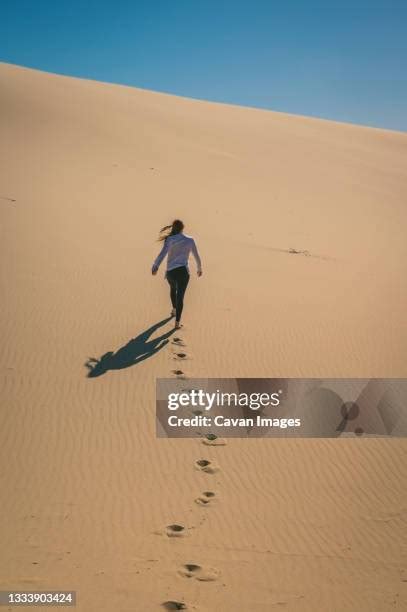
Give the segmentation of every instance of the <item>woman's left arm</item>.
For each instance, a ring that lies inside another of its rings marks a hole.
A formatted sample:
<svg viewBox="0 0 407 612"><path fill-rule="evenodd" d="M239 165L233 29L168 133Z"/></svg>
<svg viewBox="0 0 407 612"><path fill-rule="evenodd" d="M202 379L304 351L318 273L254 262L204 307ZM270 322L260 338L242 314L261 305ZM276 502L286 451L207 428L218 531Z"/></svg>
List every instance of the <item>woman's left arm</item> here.
<svg viewBox="0 0 407 612"><path fill-rule="evenodd" d="M152 273L153 275L157 273L159 267L162 261L167 254L168 252L168 243L167 239L166 239L162 248L159 254L153 264L152 269Z"/></svg>

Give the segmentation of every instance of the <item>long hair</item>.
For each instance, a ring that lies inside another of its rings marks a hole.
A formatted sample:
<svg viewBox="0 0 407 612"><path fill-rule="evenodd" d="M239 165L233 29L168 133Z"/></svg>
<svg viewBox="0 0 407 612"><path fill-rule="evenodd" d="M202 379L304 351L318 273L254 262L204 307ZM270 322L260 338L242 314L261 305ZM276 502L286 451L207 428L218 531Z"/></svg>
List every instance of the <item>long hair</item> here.
<svg viewBox="0 0 407 612"><path fill-rule="evenodd" d="M175 219L171 225L164 226L160 231L158 240L160 241L164 241L167 237L175 235L181 233L184 228L184 225L182 221L178 219Z"/></svg>

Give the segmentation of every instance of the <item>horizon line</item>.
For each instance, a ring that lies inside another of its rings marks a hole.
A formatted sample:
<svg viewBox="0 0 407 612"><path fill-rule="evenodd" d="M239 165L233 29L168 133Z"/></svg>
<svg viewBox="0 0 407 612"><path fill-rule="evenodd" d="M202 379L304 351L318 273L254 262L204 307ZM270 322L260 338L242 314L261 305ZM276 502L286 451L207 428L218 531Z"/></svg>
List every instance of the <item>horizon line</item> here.
<svg viewBox="0 0 407 612"><path fill-rule="evenodd" d="M169 91L152 89L122 82L106 80L102 80L89 76L79 76L74 74L62 72L56 72L32 66L24 65L0 59L0 64L11 66L27 70L30 70L59 77L75 79L96 83L116 86L145 91L154 94L163 95L192 101L219 105L251 110L256 110L262 112L268 112L285 115L289 117L293 117L318 121L322 121L337 124L341 126L349 126L364 129L396 133L405 135L407 130L398 129L383 127L375 125L361 123L354 121L347 121L314 115L309 115L293 113L282 110L277 110L272 108L255 106L224 101L220 101L206 98L199 98L188 95L174 93Z"/></svg>

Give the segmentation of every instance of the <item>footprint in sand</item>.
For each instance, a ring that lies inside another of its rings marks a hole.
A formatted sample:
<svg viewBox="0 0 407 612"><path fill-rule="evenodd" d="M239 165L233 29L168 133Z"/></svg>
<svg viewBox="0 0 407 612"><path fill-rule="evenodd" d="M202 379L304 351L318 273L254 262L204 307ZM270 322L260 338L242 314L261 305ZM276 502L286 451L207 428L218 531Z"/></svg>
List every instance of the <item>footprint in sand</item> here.
<svg viewBox="0 0 407 612"><path fill-rule="evenodd" d="M216 568L208 567L203 567L199 565L195 564L185 564L178 572L183 576L189 578L194 578L197 580L206 582L210 581L214 581L219 578L220 572Z"/></svg>
<svg viewBox="0 0 407 612"><path fill-rule="evenodd" d="M203 471L210 474L213 474L219 471L220 468L217 466L212 462L206 459L200 459L195 462L195 466L199 471Z"/></svg>
<svg viewBox="0 0 407 612"><path fill-rule="evenodd" d="M202 439L202 443L206 445L215 446L224 446L228 443L227 442L226 440L215 435L216 434L209 433Z"/></svg>
<svg viewBox="0 0 407 612"><path fill-rule="evenodd" d="M182 537L186 535L186 530L184 526L180 524L171 524L166 527L166 535L169 537Z"/></svg>
<svg viewBox="0 0 407 612"><path fill-rule="evenodd" d="M213 505L216 496L215 492L209 491L204 491L199 497L195 499L195 502L199 505L206 507Z"/></svg>
<svg viewBox="0 0 407 612"><path fill-rule="evenodd" d="M176 360L184 360L188 358L188 355L184 352L176 352L175 354L174 352L174 357L172 357Z"/></svg>
<svg viewBox="0 0 407 612"><path fill-rule="evenodd" d="M174 369L173 371L172 369L172 373L179 378L182 379L186 378L186 376L184 372L182 370L178 369Z"/></svg>
<svg viewBox="0 0 407 612"><path fill-rule="evenodd" d="M181 347L186 346L186 345L182 338L178 337L174 337L172 340L172 344L174 344Z"/></svg>
<svg viewBox="0 0 407 612"><path fill-rule="evenodd" d="M180 610L188 610L188 609L187 605L183 602L175 601L176 600L171 600L163 603L162 606L165 610L169 611Z"/></svg>

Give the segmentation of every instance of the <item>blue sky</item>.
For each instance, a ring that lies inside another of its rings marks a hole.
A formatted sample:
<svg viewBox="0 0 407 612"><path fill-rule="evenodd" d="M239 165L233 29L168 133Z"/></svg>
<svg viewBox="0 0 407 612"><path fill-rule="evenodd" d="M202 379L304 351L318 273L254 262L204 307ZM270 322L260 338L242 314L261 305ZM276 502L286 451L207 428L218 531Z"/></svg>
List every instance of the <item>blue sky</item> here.
<svg viewBox="0 0 407 612"><path fill-rule="evenodd" d="M346 0L334 2L317 0L125 0L0 0L0 60L53 72L124 84L191 97L250 106L407 131L407 0Z"/></svg>

